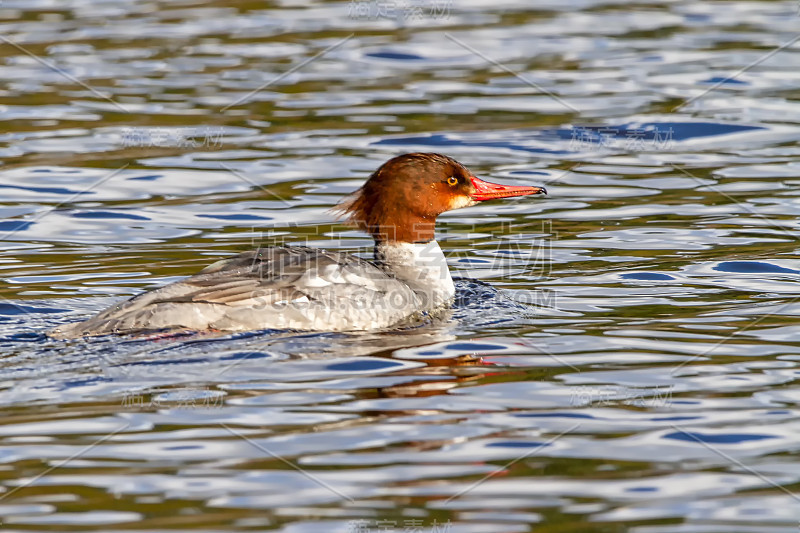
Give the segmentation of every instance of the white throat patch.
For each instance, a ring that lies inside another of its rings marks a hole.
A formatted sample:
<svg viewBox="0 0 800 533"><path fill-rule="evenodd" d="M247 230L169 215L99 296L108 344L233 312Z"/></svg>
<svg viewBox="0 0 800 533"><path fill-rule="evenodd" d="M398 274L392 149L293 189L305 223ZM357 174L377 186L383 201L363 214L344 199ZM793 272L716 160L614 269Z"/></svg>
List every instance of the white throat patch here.
<svg viewBox="0 0 800 533"><path fill-rule="evenodd" d="M463 195L458 195L451 198L449 210L453 210L466 207L469 207L477 204L478 202L467 196Z"/></svg>

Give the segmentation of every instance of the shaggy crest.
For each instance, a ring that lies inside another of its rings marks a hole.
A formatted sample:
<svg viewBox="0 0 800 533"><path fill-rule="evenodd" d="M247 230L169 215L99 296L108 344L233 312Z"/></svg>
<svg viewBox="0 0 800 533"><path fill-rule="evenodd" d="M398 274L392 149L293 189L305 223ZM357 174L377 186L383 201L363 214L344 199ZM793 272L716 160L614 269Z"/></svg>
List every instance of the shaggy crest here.
<svg viewBox="0 0 800 533"><path fill-rule="evenodd" d="M378 242L389 241L423 242L433 239L436 217L443 212L469 203L469 180L471 173L462 165L453 159L437 153L409 153L391 159L378 168L362 186L334 208L334 212L351 224L371 234ZM458 178L459 186L456 190L442 185L450 177ZM458 199L461 205L454 205L454 199Z"/></svg>

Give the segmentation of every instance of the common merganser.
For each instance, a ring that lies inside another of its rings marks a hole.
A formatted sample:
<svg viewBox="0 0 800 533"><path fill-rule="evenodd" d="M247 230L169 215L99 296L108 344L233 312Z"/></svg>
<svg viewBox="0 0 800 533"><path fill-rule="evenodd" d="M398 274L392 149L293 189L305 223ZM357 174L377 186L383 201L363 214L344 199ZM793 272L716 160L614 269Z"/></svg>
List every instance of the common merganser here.
<svg viewBox="0 0 800 533"><path fill-rule="evenodd" d="M334 208L350 222L367 232L375 239L374 262L351 255L300 246L281 246L262 248L213 263L196 275L141 294L101 312L85 321L61 326L48 332L52 337L67 338L164 330L171 332L208 330L231 331L274 329L325 331L359 331L386 328L446 307L455 296L455 288L443 253L435 239L435 218L445 211L474 205L485 200L547 193L543 187L499 185L481 180L452 158L434 153L409 153L390 159L373 173L363 186Z"/></svg>

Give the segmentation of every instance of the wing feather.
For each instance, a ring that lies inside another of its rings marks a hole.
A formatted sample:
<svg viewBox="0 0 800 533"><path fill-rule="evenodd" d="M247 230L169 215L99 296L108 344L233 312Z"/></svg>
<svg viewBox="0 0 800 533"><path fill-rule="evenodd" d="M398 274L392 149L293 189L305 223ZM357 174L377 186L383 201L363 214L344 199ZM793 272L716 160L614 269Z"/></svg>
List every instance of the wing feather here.
<svg viewBox="0 0 800 533"><path fill-rule="evenodd" d="M54 336L67 337L116 333L162 328L189 329L249 329L268 328L305 329L365 329L384 326L413 312L416 307L414 294L410 288L376 265L352 255L298 246L266 247L213 263L196 275L140 295L110 308L84 322L64 326L54 331ZM400 306L388 299L400 295Z"/></svg>

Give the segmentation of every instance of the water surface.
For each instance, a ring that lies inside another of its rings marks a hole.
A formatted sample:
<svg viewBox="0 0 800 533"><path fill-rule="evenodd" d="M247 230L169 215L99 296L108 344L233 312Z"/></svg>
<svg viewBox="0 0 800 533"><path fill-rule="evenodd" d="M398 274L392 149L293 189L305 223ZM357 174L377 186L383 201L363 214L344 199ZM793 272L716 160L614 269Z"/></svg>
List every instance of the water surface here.
<svg viewBox="0 0 800 533"><path fill-rule="evenodd" d="M799 24L795 2L466 1L413 2L85 1L5 0L0 5L0 337L0 518L4 531L187 531L555 533L796 532L800 518L800 439L798 231L800 169ZM361 334L266 332L56 342L43 336L44 329L88 316L114 302L196 272L211 262L261 244L302 243L369 255L370 240L336 220L328 210L392 155L414 150L446 152L491 181L547 186L550 198L489 203L441 216L439 234L460 292L452 312L418 327Z"/></svg>

